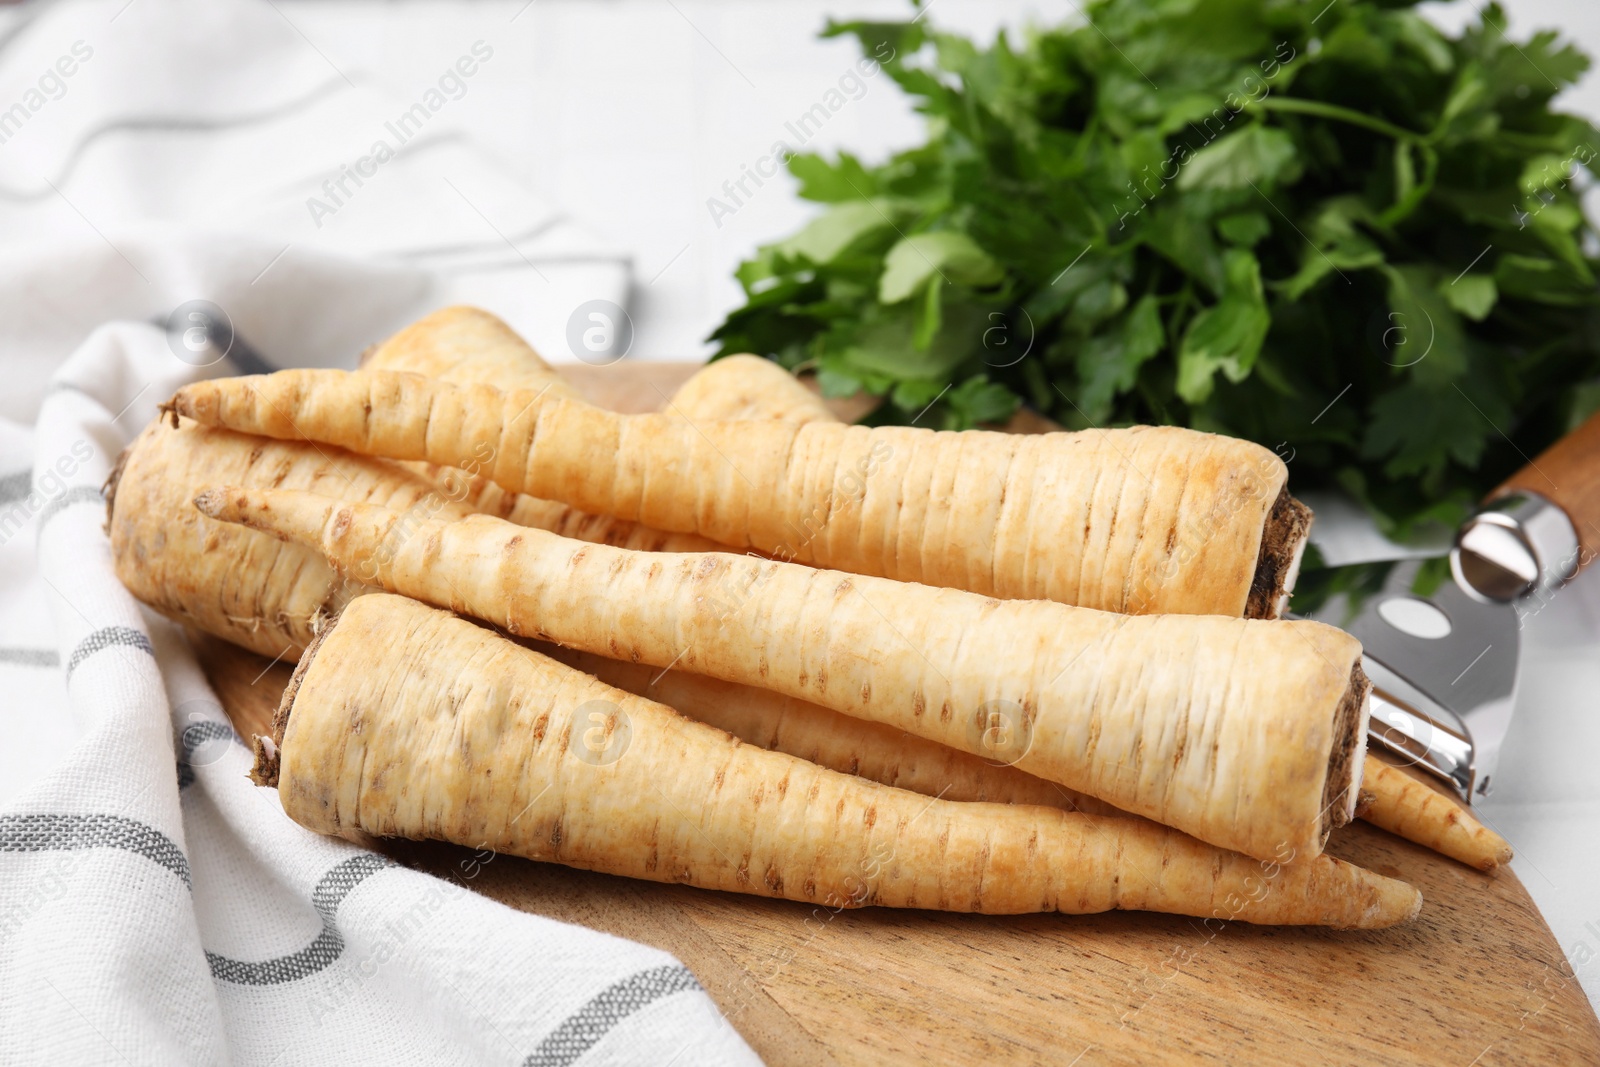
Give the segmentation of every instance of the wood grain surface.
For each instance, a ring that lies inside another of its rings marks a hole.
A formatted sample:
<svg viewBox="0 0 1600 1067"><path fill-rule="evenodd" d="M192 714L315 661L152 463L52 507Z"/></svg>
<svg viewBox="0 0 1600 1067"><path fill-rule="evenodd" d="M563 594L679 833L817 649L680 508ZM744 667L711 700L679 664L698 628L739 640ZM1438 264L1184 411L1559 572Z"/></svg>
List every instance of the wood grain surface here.
<svg viewBox="0 0 1600 1067"><path fill-rule="evenodd" d="M469 886L512 907L638 940L671 952L691 968L734 1026L770 1065L1129 1064L1208 1062L1235 1064L1436 1064L1445 1067L1600 1064L1600 1023L1524 887L1510 871L1488 877L1361 823L1335 834L1332 854L1419 886L1426 900L1418 921L1389 931L1347 932L1225 924L1159 915L984 917L883 909L848 911L621 879L498 855L478 869ZM205 635L191 634L207 673L241 736L264 732L291 670ZM572 377L593 399L619 410L654 410L693 368L684 365L624 364L614 368L577 368ZM399 862L458 880L467 849L394 841L384 847Z"/></svg>
<svg viewBox="0 0 1600 1067"><path fill-rule="evenodd" d="M1542 495L1559 505L1573 521L1586 561L1600 554L1600 413L1595 413L1576 429L1543 452L1489 495L1490 500L1518 491L1526 491Z"/></svg>

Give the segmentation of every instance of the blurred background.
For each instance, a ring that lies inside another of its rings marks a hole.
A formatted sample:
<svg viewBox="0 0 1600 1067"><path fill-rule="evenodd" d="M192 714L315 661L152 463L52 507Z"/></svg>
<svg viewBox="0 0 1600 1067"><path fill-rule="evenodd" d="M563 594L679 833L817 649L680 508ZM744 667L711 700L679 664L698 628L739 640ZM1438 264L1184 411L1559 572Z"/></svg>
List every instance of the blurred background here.
<svg viewBox="0 0 1600 1067"><path fill-rule="evenodd" d="M262 240L268 258L330 253L377 257L449 273L459 294L508 317L552 362L577 358L564 336L571 312L593 298L625 305L635 326L631 359L698 359L713 350L704 338L742 298L732 271L759 246L787 235L820 209L795 197L795 181L781 171L726 215L707 203L734 204L722 187L767 155L775 142L824 153L847 148L871 162L922 140L922 120L885 76L864 77L842 107L800 141L790 129L861 57L853 38L817 39L828 18L905 19L914 9L899 0L419 0L407 2L265 0L196 4L163 0L108 0L104 3L35 2L0 8L0 109L17 102L75 43L92 52L60 93L0 142L0 242L97 242L156 224L200 227ZM934 0L924 18L987 43L997 31L1072 19L1077 4ZM1600 51L1600 6L1585 0L1511 0L1505 6L1512 38L1552 26L1591 53ZM407 150L358 186L352 177L324 193L381 140ZM1600 84L1592 70L1557 105L1600 118ZM1452 30L1477 17L1479 4L1422 4L1425 15ZM439 109L403 129L393 123L451 74ZM333 210L307 209L312 196Z"/></svg>

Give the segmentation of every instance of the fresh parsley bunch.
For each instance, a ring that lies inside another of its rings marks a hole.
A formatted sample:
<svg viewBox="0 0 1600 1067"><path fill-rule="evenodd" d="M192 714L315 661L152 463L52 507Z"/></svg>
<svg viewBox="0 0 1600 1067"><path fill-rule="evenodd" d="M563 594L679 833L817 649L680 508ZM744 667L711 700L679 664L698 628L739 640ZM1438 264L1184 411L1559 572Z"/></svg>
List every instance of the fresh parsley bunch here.
<svg viewBox="0 0 1600 1067"><path fill-rule="evenodd" d="M927 117L928 142L873 166L851 155L790 157L802 196L829 206L813 223L738 268L747 299L712 335L722 354L751 351L817 370L828 393L864 390L887 398L876 419L952 426L1005 419L1022 400L1071 427L1164 422L1252 438L1288 459L1297 486L1338 486L1365 502L1387 532L1402 537L1425 520L1453 523L1483 493L1600 403L1600 329L1595 230L1580 206L1581 184L1600 167L1600 137L1587 121L1551 110L1550 99L1584 72L1589 60L1550 32L1513 42L1495 4L1458 38L1445 35L1399 0L1090 0L1086 23L1033 31L1019 48L1002 35L990 49L918 22L831 24L825 35L853 34Z"/></svg>

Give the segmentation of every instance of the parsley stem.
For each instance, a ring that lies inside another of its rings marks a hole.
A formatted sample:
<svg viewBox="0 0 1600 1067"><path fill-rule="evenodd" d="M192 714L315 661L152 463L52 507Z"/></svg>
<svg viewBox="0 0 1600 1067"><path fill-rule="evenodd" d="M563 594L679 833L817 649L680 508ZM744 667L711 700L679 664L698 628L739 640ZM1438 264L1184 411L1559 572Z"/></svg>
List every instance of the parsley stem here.
<svg viewBox="0 0 1600 1067"><path fill-rule="evenodd" d="M1398 140L1415 143L1422 140L1422 135L1365 114L1339 106L1311 100L1273 96L1268 96L1252 104L1265 109L1312 115L1363 127Z"/></svg>

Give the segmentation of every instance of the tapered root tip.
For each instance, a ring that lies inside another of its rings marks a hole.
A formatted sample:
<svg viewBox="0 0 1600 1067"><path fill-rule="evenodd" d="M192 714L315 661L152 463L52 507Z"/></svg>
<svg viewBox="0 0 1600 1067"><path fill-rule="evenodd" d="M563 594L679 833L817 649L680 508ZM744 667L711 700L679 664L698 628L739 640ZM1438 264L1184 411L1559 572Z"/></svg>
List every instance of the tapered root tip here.
<svg viewBox="0 0 1600 1067"><path fill-rule="evenodd" d="M1486 873L1494 873L1501 867L1509 865L1513 858L1513 851L1509 843L1501 835L1469 817L1470 822L1475 823L1475 831L1472 849L1462 849L1463 853L1475 851L1476 855L1460 854L1458 858Z"/></svg>
<svg viewBox="0 0 1600 1067"><path fill-rule="evenodd" d="M1457 857L1486 873L1495 873L1502 867L1509 865L1514 857L1513 851L1509 844L1491 831L1485 830L1485 834L1492 835L1490 847L1475 857L1463 856Z"/></svg>
<svg viewBox="0 0 1600 1067"><path fill-rule="evenodd" d="M1368 884L1373 894L1373 900L1362 920L1354 925L1358 928L1369 929L1380 929L1411 921L1420 913L1423 901L1422 893L1412 885L1401 880L1367 872Z"/></svg>
<svg viewBox="0 0 1600 1067"><path fill-rule="evenodd" d="M260 521L252 521L252 504L257 512L265 512L270 509L253 496L249 490L236 486L213 486L202 491L193 498L194 507L207 517L221 521L235 523L260 529Z"/></svg>
<svg viewBox="0 0 1600 1067"><path fill-rule="evenodd" d="M214 424L219 400L217 383L210 381L201 381L181 387L163 404L159 405L158 411L170 420L172 426L178 429L180 417L195 420L207 424Z"/></svg>
<svg viewBox="0 0 1600 1067"><path fill-rule="evenodd" d="M1365 819L1372 811L1377 799L1376 794L1368 788L1362 788L1358 793L1354 814L1355 819Z"/></svg>
<svg viewBox="0 0 1600 1067"><path fill-rule="evenodd" d="M164 404L159 407L161 413L169 417L174 428L178 427L180 417L192 419L207 424L214 424L217 405L217 388L214 382L199 382L182 387Z"/></svg>
<svg viewBox="0 0 1600 1067"><path fill-rule="evenodd" d="M225 488L209 488L196 495L193 499L194 506L209 518L227 520L228 500L229 490Z"/></svg>
<svg viewBox="0 0 1600 1067"><path fill-rule="evenodd" d="M1420 913L1423 903L1423 896L1420 890L1402 882L1398 885L1405 891L1401 901L1403 913L1396 919L1396 923L1413 921Z"/></svg>

